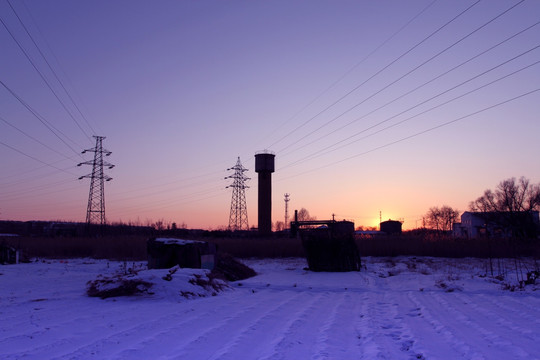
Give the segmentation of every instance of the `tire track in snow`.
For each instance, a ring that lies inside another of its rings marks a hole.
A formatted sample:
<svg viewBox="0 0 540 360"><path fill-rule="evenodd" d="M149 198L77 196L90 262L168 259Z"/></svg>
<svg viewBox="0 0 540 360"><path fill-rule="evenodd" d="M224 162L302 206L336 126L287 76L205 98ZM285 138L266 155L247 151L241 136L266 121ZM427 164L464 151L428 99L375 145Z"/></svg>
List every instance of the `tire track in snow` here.
<svg viewBox="0 0 540 360"><path fill-rule="evenodd" d="M494 302L490 297L484 296L485 299L490 302L504 310L505 313L514 313L520 310L519 313L525 317L533 320L536 325L540 325L540 298L531 296L526 296L527 302L523 301L523 297L517 297L509 295L504 295L505 303L499 302L501 301ZM511 302L516 305L511 306L505 302ZM534 305L530 305L534 301L537 303ZM525 308L527 312L523 312Z"/></svg>
<svg viewBox="0 0 540 360"><path fill-rule="evenodd" d="M446 341L461 353L460 357L467 359L487 359L496 358L498 354L508 351L505 347L501 345L502 341L498 336L491 331L480 325L483 319L479 318L477 314L469 311L467 305L462 302L458 301L455 293L431 292L422 297L423 303L426 307L424 310L426 317L434 326L436 331L442 333ZM513 354L519 358L527 354L517 347L518 354ZM427 310L428 308L435 309L439 308L439 311L434 312ZM454 306L454 304L459 303L459 307ZM490 348L489 352L485 351Z"/></svg>
<svg viewBox="0 0 540 360"><path fill-rule="evenodd" d="M383 289L374 290L371 295L364 298L368 305L366 311L359 321L359 325L362 330L360 345L362 349L361 359L400 359L407 357L421 359L423 358L423 354L415 352L416 346L410 327L399 314L399 305L408 299L400 295L400 298L391 297L388 292Z"/></svg>
<svg viewBox="0 0 540 360"><path fill-rule="evenodd" d="M164 357L170 355L163 349L175 349L183 339L193 335L197 331L194 327L194 323L206 329L209 326L218 326L211 323L215 319L221 319L220 323L224 323L234 318L247 311L252 311L256 308L255 304L245 308L240 308L234 305L235 302L246 295L240 293L234 293L224 294L218 297L206 299L194 300L190 314L194 315L189 318L181 317L180 321L172 321L168 320L166 324L157 320L151 323L152 327L156 330L146 329L142 333L135 328L133 332L130 336L130 346L126 347L125 345L116 347L116 350L108 350L108 353L114 354L113 358L139 358L146 359L155 357L156 349L162 349ZM203 303L206 300L217 306L210 311L201 312L199 309L203 309L207 310L209 306ZM161 344L161 346L156 346L156 344ZM275 300L279 300L276 296ZM268 301L272 301L271 297Z"/></svg>
<svg viewBox="0 0 540 360"><path fill-rule="evenodd" d="M48 351L49 357L55 356L55 352L63 346L70 348L77 347L80 342L86 343L85 338L88 334L86 325L91 328L96 319L95 313L96 307L96 302L103 300L97 299L92 299L91 305L82 307L76 306L67 309L61 308L56 305L48 307L42 318L28 321L35 321L33 326L22 326L20 331L0 341L0 349L11 348L15 348L24 349L24 353L38 353L41 351ZM104 312L100 311L98 317L103 319L108 318L110 323L114 318L114 326L118 327L119 321L117 313L126 311L131 314L133 310L138 309L138 304L134 303L130 304L126 310L126 303L106 303L101 306L107 308ZM112 330L109 326L101 330L100 336L106 336L117 329ZM131 318L126 320L128 325L133 323L133 319ZM41 314L41 311L37 311L36 314ZM61 313L61 317L57 316Z"/></svg>
<svg viewBox="0 0 540 360"><path fill-rule="evenodd" d="M336 294L332 292L327 292L323 293L319 293L317 299L308 307L304 307L303 311L288 322L286 328L278 334L274 340L270 350L262 359L297 359L299 353L303 354L307 354L313 351L313 348L317 348L318 343L320 340L320 334L326 326L332 314L333 310L337 305ZM310 358L315 358L313 354Z"/></svg>
<svg viewBox="0 0 540 360"><path fill-rule="evenodd" d="M433 306L426 304L426 299L432 296L428 293L422 292L408 291L407 297L413 306L403 311L407 316L406 320L409 324L409 328L412 329L413 336L416 340L416 348L428 359L438 355L432 353L429 349L437 349L437 354L443 353L450 359L459 358L471 349L463 342L452 338L452 335L441 322L437 320L433 314ZM442 311L439 309L434 312Z"/></svg>
<svg viewBox="0 0 540 360"><path fill-rule="evenodd" d="M270 313L279 315L279 311L292 303L298 303L297 299L305 294L295 292L283 299L283 292L262 296L254 295L245 291L240 291L234 296L221 296L218 300L224 303L228 309L228 315L215 323L195 325L188 327L176 327L167 329L144 340L137 347L123 351L117 354L117 358L122 359L128 358L133 359L138 358L142 359L157 358L173 358L184 359L188 356L192 358L203 358L207 359L213 356L215 352L227 343L239 330L251 326L259 320ZM245 302L245 296L252 296L253 304L247 308L241 307Z"/></svg>
<svg viewBox="0 0 540 360"><path fill-rule="evenodd" d="M499 337L494 331L488 329L481 324L486 324L486 319L480 317L479 312L470 310L473 308L467 305L470 303L465 304L460 298L460 294L456 293L436 293L434 296L450 315L449 319L454 320L447 323L452 327L455 334L466 335L468 343L477 344L483 342L487 342L487 347L493 349L499 349L499 352L503 351L507 351L507 347L511 346L512 343ZM515 355L519 358L530 358L524 350L518 347L513 347L512 349ZM459 303L459 307L454 306L455 303ZM493 328L495 324L491 324L489 328Z"/></svg>
<svg viewBox="0 0 540 360"><path fill-rule="evenodd" d="M97 354L108 345L113 344L118 344L124 333L128 338L130 333L135 334L139 331L145 330L149 323L155 323L158 327L162 320L171 319L171 314L166 314L148 321L148 317L138 320L139 325L133 326L133 318L119 318L115 316L113 312L108 311L108 323L106 327L101 328L99 334L94 333L91 317L81 318L76 318L69 322L65 322L60 324L52 324L48 331L43 330L38 333L25 336L27 340L27 344L18 344L18 348L25 349L24 353L30 355L34 354L47 353L49 359L66 357L71 358L78 358L88 356L88 354ZM122 326L122 321L127 324ZM92 330L88 331L87 326ZM128 310L127 314L132 314Z"/></svg>
<svg viewBox="0 0 540 360"><path fill-rule="evenodd" d="M85 358L90 354L94 356L106 355L109 358L114 358L117 353L140 346L141 343L146 344L151 344L153 339L167 333L173 333L176 328L181 327L188 327L195 322L203 322L207 319L211 319L215 317L217 313L226 311L226 304L221 304L215 311L206 312L202 314L193 309L179 313L175 311L174 304L170 304L171 308L159 317L154 316L139 320L136 326L131 326L111 332L107 332L98 337L94 336L95 341L83 345L71 352L58 357L60 359ZM127 322L132 325L134 320L126 318L122 320ZM117 320L114 321L115 328L119 328L116 326Z"/></svg>
<svg viewBox="0 0 540 360"><path fill-rule="evenodd" d="M19 306L28 308L23 311L28 313L28 317L22 322L16 323L17 329L12 328L6 332L10 335L4 338L0 342L0 349L8 349L12 348L30 350L43 347L42 342L50 342L59 341L65 338L65 328L72 329L78 329L80 324L86 320L91 321L92 317L89 315L82 316L81 322L81 314L88 314L94 308L76 306L69 308L60 307L61 303L51 305L49 301L36 303L24 303ZM66 343L63 340L62 344ZM66 318L70 320L65 321Z"/></svg>
<svg viewBox="0 0 540 360"><path fill-rule="evenodd" d="M276 347L280 347L281 342L286 338L290 338L300 336L300 338L292 341L298 345L302 345L304 351L308 350L311 345L309 338L314 329L308 326L316 327L321 321L321 317L313 316L315 312L330 305L332 301L328 293L319 293L314 296L302 293L302 299L283 308L280 315L275 316L274 312L270 312L242 331L221 348L222 349L208 359L220 359L224 360L244 358L249 359L278 359L276 351ZM258 344L254 347L252 344Z"/></svg>
<svg viewBox="0 0 540 360"><path fill-rule="evenodd" d="M339 359L343 360L352 359L357 359L360 352L359 341L359 333L356 320L359 316L361 302L357 300L362 296L358 293L339 293L339 299L334 300L334 305L325 321L325 323L319 332L317 344L311 356L312 359Z"/></svg>
<svg viewBox="0 0 540 360"><path fill-rule="evenodd" d="M195 358L217 359L224 355L221 349L236 342L242 335L255 330L263 323L270 324L287 321L285 315L293 314L299 311L304 307L305 302L313 302L317 298L312 295L304 292L292 291L278 291L273 294L279 296L279 301L275 302L257 302L257 305L249 312L243 312L225 323L207 330L197 336L193 337L177 348L175 358L182 359L187 355L197 357ZM252 350L263 351L264 342L261 341L255 344L242 344L247 346L246 350ZM268 291L262 291L256 293L253 300L266 299ZM264 335L272 335L271 330ZM274 292L272 289L268 292ZM247 294L243 296L251 296Z"/></svg>
<svg viewBox="0 0 540 360"><path fill-rule="evenodd" d="M521 311L519 306L513 307L502 306L498 303L489 299L482 294L472 296L465 294L456 294L456 297L464 304L468 304L463 309L470 309L468 316L472 318L472 326L480 332L485 338L491 340L496 346L506 349L511 349L516 357L525 358L534 358L533 354L540 353L540 337L534 329L538 329L539 319ZM482 328L479 324L488 324ZM514 344L519 341L519 346ZM480 302L482 306L476 304Z"/></svg>

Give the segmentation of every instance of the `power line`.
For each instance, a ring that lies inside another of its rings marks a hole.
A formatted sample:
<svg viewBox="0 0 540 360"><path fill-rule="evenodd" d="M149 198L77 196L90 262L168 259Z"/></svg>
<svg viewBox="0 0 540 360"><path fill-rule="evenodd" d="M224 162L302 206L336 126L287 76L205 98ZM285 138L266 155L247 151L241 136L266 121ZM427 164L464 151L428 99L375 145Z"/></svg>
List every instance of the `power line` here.
<svg viewBox="0 0 540 360"><path fill-rule="evenodd" d="M294 142L285 147L282 151L306 138L335 121L372 98L403 79L422 67L452 48L496 20L516 7L526 0L522 0L518 3L517 3L475 29L448 46L399 77L364 99L332 119L326 122Z"/></svg>
<svg viewBox="0 0 540 360"><path fill-rule="evenodd" d="M277 141L273 143L270 147L272 147L313 120L325 112L329 109L337 104L371 80L383 72L429 39L470 10L481 1L477 0L477 1L458 14L441 26L403 53L361 83L341 97L326 107L318 113L297 127ZM282 151L286 149L292 145L288 145L283 149L279 150Z"/></svg>
<svg viewBox="0 0 540 360"><path fill-rule="evenodd" d="M10 0L6 0L15 15L24 29L26 33L38 51L52 73L60 85L87 125L94 134L95 132L92 127L68 91L49 62L39 46L38 45L20 17L12 5ZM84 130L70 112L68 112L79 128L90 141L90 138Z"/></svg>
<svg viewBox="0 0 540 360"><path fill-rule="evenodd" d="M388 118L368 127L318 151L292 163L283 167L290 166L308 159L312 160L312 159L352 144L386 130L438 108L493 84L509 77L540 63L540 60L532 63L483 85L428 109L421 112L415 115L400 121L361 138L350 142L339 147L334 148L337 145L353 138L395 118L408 112L413 109L425 104L432 100L441 96L478 78L518 58L527 54L536 49L540 48L540 44L536 46L477 75L462 82L433 96ZM325 151L332 148L334 149L325 153Z"/></svg>
<svg viewBox="0 0 540 360"><path fill-rule="evenodd" d="M20 43L9 29L0 16L0 21L18 46L28 60L39 75L43 81L59 102L70 117L76 124L86 137L90 140L89 136L80 125L71 112L60 98L56 91L52 87L48 80L46 79L44 75L40 70ZM15 14L16 16L26 30L26 28L16 13ZM28 32L27 32L30 37L34 43L37 48L37 45L32 38ZM44 57L44 56L38 46L39 53ZM45 60L48 65L48 62L45 58ZM11 9L15 12L13 8Z"/></svg>
<svg viewBox="0 0 540 360"><path fill-rule="evenodd" d="M1 141L0 140L0 145L2 145L20 154L33 160L41 163L45 165L53 168L60 171L67 173L71 175L76 176L76 174L72 173L69 172L63 169L57 167L49 163L45 162L26 153L7 144Z"/></svg>
<svg viewBox="0 0 540 360"><path fill-rule="evenodd" d="M498 107L500 106L519 99L540 91L540 87L509 99L484 108L482 109L466 115L443 123L410 135L388 143L382 145L346 158L336 161L330 163L298 174L290 176L286 178L282 178L278 181L281 181L316 171L339 164L370 153L386 148L404 141L408 140L449 125L481 113Z"/></svg>
<svg viewBox="0 0 540 360"><path fill-rule="evenodd" d="M36 138L30 135L21 129L12 124L0 116L0 120L4 122L6 124L24 135L34 141L46 148L64 157L69 160L73 160L75 159L69 157L62 153L54 149L42 142Z"/></svg>
<svg viewBox="0 0 540 360"><path fill-rule="evenodd" d="M58 133L62 135L66 138L69 139L64 133L55 127L42 116L27 103L10 88L2 81L0 79L0 84L13 96L33 115L50 131L61 141L69 148L78 156L81 156L78 151L77 151L71 146L61 137L58 134Z"/></svg>
<svg viewBox="0 0 540 360"><path fill-rule="evenodd" d="M286 156L291 153L314 143L358 121L363 119L379 110L384 108L393 103L435 81L466 64L496 48L523 33L540 24L540 20L514 34L472 57L466 60L446 71L401 95L369 112L351 121L337 129L323 135L287 153L281 155ZM392 117L384 121L378 123L362 131L363 132L394 118ZM415 106L405 111L411 110ZM396 116L400 115L404 112L397 114ZM341 141L349 139L349 137ZM428 100L434 99L432 97ZM425 103L423 102L418 105Z"/></svg>
<svg viewBox="0 0 540 360"><path fill-rule="evenodd" d="M182 184L183 188L214 182L215 182L215 175L223 173L225 171L216 171L208 173L199 175L185 178L169 182L154 185L150 185L137 188L133 189L116 192L117 195L126 194L138 193L142 190L151 189L155 189L161 187L172 185L178 186L178 184ZM184 184L183 182L190 180L194 180L202 178L209 176L213 176L206 181L200 181ZM153 195L169 191L169 189L165 189L163 190L159 190L148 193ZM137 197L141 195L137 195L133 197Z"/></svg>
<svg viewBox="0 0 540 360"><path fill-rule="evenodd" d="M21 189L15 193L9 194L4 193L1 195L2 201L11 201L20 199L24 198L30 194L38 193L37 195L33 195L32 197L49 195L54 193L67 191L69 189L63 188L59 189L59 185L63 185L65 184L72 183L76 180L71 181L61 180L62 181L57 181L46 185L42 185L31 188L27 188L21 191ZM55 191L43 192L43 190L51 189L52 188L56 189ZM81 186L70 188L71 189L79 188Z"/></svg>
<svg viewBox="0 0 540 360"><path fill-rule="evenodd" d="M155 201L150 205L143 206L139 205L134 206L130 207L123 207L121 214L139 213L143 210L157 210L174 207L178 207L180 205L196 202L207 199L214 198L219 196L223 196L223 186L205 190L178 197L173 198L169 197L165 200L159 201ZM125 210L127 209L133 209L131 210Z"/></svg>
<svg viewBox="0 0 540 360"><path fill-rule="evenodd" d="M325 94L332 89L346 77L389 42L411 24L434 4L439 0L434 0L430 3L414 16L401 27L387 38L374 49L355 64L330 85L320 93L312 100L284 122L281 124L265 137L268 137L274 133L280 128L295 118L301 113L321 98ZM281 138L266 148L271 148L286 138L288 134Z"/></svg>

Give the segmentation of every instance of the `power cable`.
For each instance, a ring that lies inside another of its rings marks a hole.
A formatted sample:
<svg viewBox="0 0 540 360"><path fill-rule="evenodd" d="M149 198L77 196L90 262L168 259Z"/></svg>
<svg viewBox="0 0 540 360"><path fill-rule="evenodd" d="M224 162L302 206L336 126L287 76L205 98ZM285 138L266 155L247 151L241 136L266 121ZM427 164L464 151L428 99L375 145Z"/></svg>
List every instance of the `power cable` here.
<svg viewBox="0 0 540 360"><path fill-rule="evenodd" d="M9 174L1 176L0 179L8 179L16 177L21 179L16 181L23 181L27 180L23 178L19 178L22 175L29 174L40 170L44 168L48 168L49 167L45 165L41 165L41 166L30 169L16 173L10 172ZM55 172L50 173L45 175L40 175L40 177L42 177L57 174L56 170ZM59 161L52 162L52 164L63 162L65 160L57 160ZM8 183L7 186L10 186L14 183ZM74 166L71 166L67 169L71 168L74 168ZM33 180L36 177L32 177Z"/></svg>
<svg viewBox="0 0 540 360"><path fill-rule="evenodd" d="M46 85L68 114L74 121L88 139L91 140L89 136L82 128L65 104L60 98L56 92L52 87L49 82L45 77L31 58L14 35L7 26L0 16L0 21L23 53L28 60L39 75ZM74 141L67 137L66 138L76 144Z"/></svg>
<svg viewBox="0 0 540 360"><path fill-rule="evenodd" d="M525 0L520 1L496 16L459 39L412 69L369 96L340 114L329 121L323 124L281 150L282 151L299 142L332 123L343 116L385 90L403 79L455 46L491 23L516 7L524 2Z"/></svg>
<svg viewBox="0 0 540 360"><path fill-rule="evenodd" d="M23 178L19 178L15 181L11 182L2 183L2 195L16 194L20 190L10 192L6 192L6 189L8 189L15 186L15 187L20 188L21 185L29 183L43 182L44 179L53 176L58 175L58 171L54 170L53 172L49 172L44 174L39 174L39 176L35 176ZM64 169L65 171L75 168L73 165ZM48 168L48 166L43 165L38 169Z"/></svg>
<svg viewBox="0 0 540 360"><path fill-rule="evenodd" d="M207 176L213 176L219 174L223 174L225 171L216 171L208 173L185 178L169 182L156 185L150 185L133 189L116 192L116 194L125 194L137 192L141 190L151 189L155 189L159 187L162 187L170 185L177 185L182 182L190 180L194 180L206 177ZM211 180L204 182L197 182L196 185L210 182L215 181L216 178L213 177ZM181 185L184 187L188 187L192 185ZM162 191L158 191L154 193L160 193ZM162 190L167 191L169 190Z"/></svg>
<svg viewBox="0 0 540 360"><path fill-rule="evenodd" d="M469 114L443 123L410 135L360 153L316 168L284 178L279 179L278 181L282 181L288 179L316 171L342 163L353 159L391 146L427 133L449 125L473 116L511 102L540 91L540 87L509 99L484 108Z"/></svg>
<svg viewBox="0 0 540 360"><path fill-rule="evenodd" d="M6 0L10 7L22 26L41 56L56 79L66 94L81 116L85 121L87 125L94 134L96 133L90 124L77 105L73 98L65 87L63 83L60 79L55 71L38 45L20 17L12 5L10 0ZM91 140L89 136L80 125L70 112L68 112L71 117L75 122L79 128L85 135L89 140Z"/></svg>
<svg viewBox="0 0 540 360"><path fill-rule="evenodd" d="M191 203L197 201L220 196L224 196L223 187L220 187L212 189L205 190L187 195L184 195L180 197L171 198L164 200L156 201L149 205L143 206L123 207L123 209L129 209L123 211L122 214L127 214L136 212L140 212L142 210L155 210L177 206L187 203ZM201 196L204 196L208 194L215 194L210 196L201 198ZM132 211L128 210L132 207Z"/></svg>
<svg viewBox="0 0 540 360"><path fill-rule="evenodd" d="M380 74L401 59L432 37L444 28L453 22L461 16L467 12L480 2L480 0L478 0L455 16L437 29L431 33L426 37L393 60L388 64L382 68L351 90L337 100L332 103L326 107L318 113L310 118L299 126L294 129L272 144L269 148L272 147L286 138L310 122L329 109L337 104L371 80ZM285 149L290 146L289 144Z"/></svg>
<svg viewBox="0 0 540 360"><path fill-rule="evenodd" d="M160 190L142 194L138 192L130 191L129 193L134 194L131 196L121 196L117 198L123 200L139 199L150 196L154 196L160 194L170 192L175 190L167 189L163 189L165 190ZM182 190L190 187L202 185L215 182L215 180L210 180L205 182L199 183L195 183L187 185L182 186ZM218 188L222 189L225 187L221 186ZM114 193L117 195L120 193ZM123 193L126 194L126 192Z"/></svg>
<svg viewBox="0 0 540 360"><path fill-rule="evenodd" d="M540 48L540 44L493 67L448 89L433 96L409 108L364 129L320 150L293 163L284 167L287 167L300 162L318 157L325 151L338 145L380 125L387 122L416 108L427 103L432 100L441 96L478 78L518 58L527 54L536 49ZM323 154L326 154L342 148L374 135L416 117L431 111L456 100L486 87L506 78L514 75L539 63L539 60L488 83L444 102L420 113L392 125L379 130L373 133L327 152Z"/></svg>
<svg viewBox="0 0 540 360"><path fill-rule="evenodd" d="M58 189L59 185L67 184L68 181L62 180L60 181L53 182L46 185L42 185L17 191L17 192L8 193L4 193L0 196L2 201L10 201L17 200L23 198L32 193L39 192L37 196L42 196L77 188L77 189L81 187L79 186L67 189L66 188ZM54 188L58 190L47 192L43 192L41 191L49 189ZM73 184L76 181L74 180L68 182ZM32 196L35 197L36 195Z"/></svg>
<svg viewBox="0 0 540 360"><path fill-rule="evenodd" d="M58 135L58 133L62 134L64 137L69 138L65 134L51 124L19 96L10 88L2 81L0 79L0 84L13 96L33 115L49 130L61 141L68 147L78 156L82 158L82 155L67 143L63 138Z"/></svg>
<svg viewBox="0 0 540 360"><path fill-rule="evenodd" d="M271 132L267 134L265 138L267 138L275 133L279 129L291 121L321 98L321 97L332 89L357 68L368 59L372 56L406 28L426 11L435 3L439 0L434 0L430 3L408 21L401 27L387 38L374 49L360 60L350 68L336 80L313 99L293 115L277 127ZM277 141L272 144L268 148L272 147L284 139L284 137Z"/></svg>
<svg viewBox="0 0 540 360"><path fill-rule="evenodd" d="M69 160L74 161L75 161L73 158L69 157L62 153L54 149L32 136L27 133L9 122L7 120L0 116L0 120L4 122L6 124L24 135L34 141L46 148L64 157Z"/></svg>
<svg viewBox="0 0 540 360"><path fill-rule="evenodd" d="M36 161L60 171L64 172L73 176L78 176L78 175L65 170L57 167L49 163L47 163L30 155L7 144L1 141L0 140L0 145L2 145L14 151L31 159L35 161Z"/></svg>
<svg viewBox="0 0 540 360"><path fill-rule="evenodd" d="M410 94L435 81L464 65L481 56L525 32L540 24L540 21L537 22L518 32L505 39L472 57L466 60L446 71L431 79L384 104L358 118L355 119L337 129L323 135L287 153L280 155L282 156L286 156L292 152L297 151L318 141L358 121L363 119L379 110L380 110ZM391 118L384 121L390 120ZM382 122L375 125L381 124Z"/></svg>

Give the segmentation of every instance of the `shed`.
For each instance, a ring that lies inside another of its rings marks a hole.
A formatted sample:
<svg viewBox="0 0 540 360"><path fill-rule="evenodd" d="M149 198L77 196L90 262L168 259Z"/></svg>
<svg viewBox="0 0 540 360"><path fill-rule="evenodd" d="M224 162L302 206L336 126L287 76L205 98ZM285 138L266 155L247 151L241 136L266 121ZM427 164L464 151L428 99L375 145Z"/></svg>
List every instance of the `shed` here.
<svg viewBox="0 0 540 360"><path fill-rule="evenodd" d="M0 244L0 264L18 264L20 260L20 255L18 250L8 245L2 244Z"/></svg>
<svg viewBox="0 0 540 360"><path fill-rule="evenodd" d="M202 241L188 240L173 238L150 238L147 242L148 269L157 269L170 268L178 265L183 268L196 268L213 269L215 264L216 245L212 243Z"/></svg>

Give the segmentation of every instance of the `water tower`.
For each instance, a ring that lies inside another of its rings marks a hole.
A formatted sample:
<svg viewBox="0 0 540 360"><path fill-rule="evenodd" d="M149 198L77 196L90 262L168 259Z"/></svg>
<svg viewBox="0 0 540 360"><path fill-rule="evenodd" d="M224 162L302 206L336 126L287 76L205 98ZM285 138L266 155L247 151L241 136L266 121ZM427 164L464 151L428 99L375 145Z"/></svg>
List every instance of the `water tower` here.
<svg viewBox="0 0 540 360"><path fill-rule="evenodd" d="M264 234L270 234L272 230L271 212L272 208L271 193L271 175L275 169L274 162L275 164L275 154L267 151L262 152L255 153L255 170L258 174L258 225L259 233Z"/></svg>

